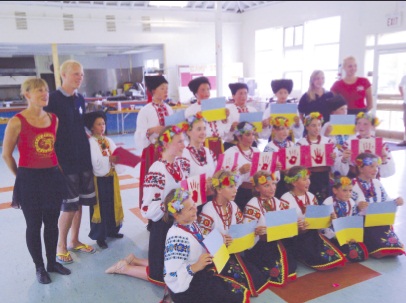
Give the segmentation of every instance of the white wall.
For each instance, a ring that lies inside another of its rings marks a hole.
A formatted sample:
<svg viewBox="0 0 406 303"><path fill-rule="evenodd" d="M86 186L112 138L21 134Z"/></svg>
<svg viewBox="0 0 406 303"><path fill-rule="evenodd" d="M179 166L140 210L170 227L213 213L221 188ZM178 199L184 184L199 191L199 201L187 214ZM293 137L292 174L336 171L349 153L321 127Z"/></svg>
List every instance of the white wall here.
<svg viewBox="0 0 406 303"><path fill-rule="evenodd" d="M386 15L397 10L402 13L406 18L406 6L405 1L305 1L285 1L262 8L249 11L241 15L243 20L242 29L242 38L244 42L242 45L242 54L244 65L244 73L246 77L255 77L255 30L276 27L284 27L303 24L305 21L335 16L341 16L340 59L337 65L347 56L352 55L357 58L358 68L358 74L362 75L364 68L365 43L367 34L383 33L406 30L406 20L402 20L403 24L397 28L388 28L386 24Z"/></svg>
<svg viewBox="0 0 406 303"><path fill-rule="evenodd" d="M103 43L110 44L164 44L165 53L164 57L170 88L170 97L177 97L177 65L199 65L212 64L216 62L215 45L215 29L214 24L215 12L175 12L171 10L127 10L113 7L108 11L102 9L76 8L44 7L15 4L0 4L0 43L13 44L33 44L70 43L99 44ZM241 37L240 33L241 21L240 16L235 14L224 14L222 18L223 24L223 62L241 62ZM26 12L28 20L28 30L17 30L14 15L16 11ZM64 31L62 17L64 13L74 14L75 31ZM107 32L105 18L107 14L116 16L116 32ZM149 16L152 23L150 32L143 32L141 16Z"/></svg>

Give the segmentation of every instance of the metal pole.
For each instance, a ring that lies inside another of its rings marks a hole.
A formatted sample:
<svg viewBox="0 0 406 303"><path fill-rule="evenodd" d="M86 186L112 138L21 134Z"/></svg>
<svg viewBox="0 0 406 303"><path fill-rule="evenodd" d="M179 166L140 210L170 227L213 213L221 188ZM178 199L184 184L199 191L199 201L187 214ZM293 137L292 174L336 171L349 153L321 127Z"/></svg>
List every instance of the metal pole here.
<svg viewBox="0 0 406 303"><path fill-rule="evenodd" d="M54 76L56 88L61 87L61 82L60 71L58 53L57 44L52 44L52 53L54 69Z"/></svg>
<svg viewBox="0 0 406 303"><path fill-rule="evenodd" d="M215 36L216 58L216 77L217 95L218 97L223 95L223 61L222 38L222 1L216 1L215 3L216 7L215 26Z"/></svg>

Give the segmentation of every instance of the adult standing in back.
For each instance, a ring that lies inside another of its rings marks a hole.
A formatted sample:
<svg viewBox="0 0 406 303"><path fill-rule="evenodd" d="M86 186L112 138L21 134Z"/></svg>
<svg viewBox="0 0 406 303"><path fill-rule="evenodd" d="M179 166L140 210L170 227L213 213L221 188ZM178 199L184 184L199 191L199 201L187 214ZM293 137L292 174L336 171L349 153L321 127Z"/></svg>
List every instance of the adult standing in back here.
<svg viewBox="0 0 406 303"><path fill-rule="evenodd" d="M78 62L74 60L67 60L60 66L60 72L62 79L62 86L50 94L48 107L44 108L47 112L55 113L59 120L59 125L57 133L57 140L55 144L55 150L68 187L68 192L63 201L61 209L62 213L59 219L59 234L57 250L57 261L63 264L68 264L74 262L68 250L67 238L70 229L71 231L70 246L73 251L90 254L95 252L94 248L79 241L79 233L82 215L82 205L91 206L95 204L96 200L89 141L86 133L84 124L85 104L84 97L78 92L83 80L84 74L82 65Z"/></svg>
<svg viewBox="0 0 406 303"><path fill-rule="evenodd" d="M343 69L345 73L345 77L342 79L335 82L331 88L331 90L335 95L339 94L347 101L348 109L348 114L357 114L360 112L367 112L372 109L373 105L372 93L371 88L371 84L367 78L361 77L356 76L357 69L357 65L356 61L354 57L350 56L343 60Z"/></svg>

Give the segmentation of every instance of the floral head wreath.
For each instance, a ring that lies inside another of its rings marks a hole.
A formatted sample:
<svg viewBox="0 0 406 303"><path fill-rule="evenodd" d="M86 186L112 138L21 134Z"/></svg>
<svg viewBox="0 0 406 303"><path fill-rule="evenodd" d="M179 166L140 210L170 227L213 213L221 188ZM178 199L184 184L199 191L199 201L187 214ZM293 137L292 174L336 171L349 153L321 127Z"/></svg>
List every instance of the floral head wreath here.
<svg viewBox="0 0 406 303"><path fill-rule="evenodd" d="M369 113L361 112L359 112L356 117L356 121L363 118L366 119L371 122L372 126L378 126L380 123L379 119L373 115Z"/></svg>
<svg viewBox="0 0 406 303"><path fill-rule="evenodd" d="M256 182L254 178L252 179L254 186L262 185L266 183L268 182L266 181L276 181L276 177L274 173L273 172L270 176L262 175L256 179L258 180Z"/></svg>
<svg viewBox="0 0 406 303"><path fill-rule="evenodd" d="M363 159L357 158L355 161L356 166L359 167L369 166L373 164L375 162L379 165L383 164L382 163L382 161L380 157L375 158L371 157L367 157Z"/></svg>
<svg viewBox="0 0 406 303"><path fill-rule="evenodd" d="M333 186L339 186L337 185L346 186L351 185L352 183L351 179L345 176L341 176L341 177L334 178L333 182Z"/></svg>
<svg viewBox="0 0 406 303"><path fill-rule="evenodd" d="M240 136L248 132L255 132L256 130L255 126L248 122L247 121L241 129L238 129L238 128L234 131L234 135L236 136Z"/></svg>
<svg viewBox="0 0 406 303"><path fill-rule="evenodd" d="M305 117L304 121L304 125L307 126L315 119L317 119L321 121L321 124L323 124L324 120L322 114L318 112L313 112L311 113Z"/></svg>
<svg viewBox="0 0 406 303"><path fill-rule="evenodd" d="M300 178L305 178L306 176L310 176L310 172L306 169L302 169L295 175L291 177L285 175L284 180L286 183L291 184L296 181Z"/></svg>
<svg viewBox="0 0 406 303"><path fill-rule="evenodd" d="M289 127L289 120L287 118L279 116L280 117L272 117L270 121L270 124L274 127Z"/></svg>
<svg viewBox="0 0 406 303"><path fill-rule="evenodd" d="M163 143L170 143L175 135L178 134L182 133L184 130L180 128L176 125L174 125L170 127L172 128L167 129L164 133L159 136L157 141L157 145L163 145Z"/></svg>
<svg viewBox="0 0 406 303"><path fill-rule="evenodd" d="M212 178L211 181L212 185L215 189L232 185L236 185L238 181L238 177L237 175L233 175L229 176L228 175L221 178Z"/></svg>
<svg viewBox="0 0 406 303"><path fill-rule="evenodd" d="M187 120L188 126L188 130L191 130L193 126L193 124L197 121L202 121L207 122L207 121L203 116L201 112L197 112L196 115L189 116L186 120Z"/></svg>
<svg viewBox="0 0 406 303"><path fill-rule="evenodd" d="M169 202L167 207L170 214L171 213L172 214L181 212L181 211L184 207L184 205L182 203L190 197L190 193L181 189L176 189L173 199Z"/></svg>

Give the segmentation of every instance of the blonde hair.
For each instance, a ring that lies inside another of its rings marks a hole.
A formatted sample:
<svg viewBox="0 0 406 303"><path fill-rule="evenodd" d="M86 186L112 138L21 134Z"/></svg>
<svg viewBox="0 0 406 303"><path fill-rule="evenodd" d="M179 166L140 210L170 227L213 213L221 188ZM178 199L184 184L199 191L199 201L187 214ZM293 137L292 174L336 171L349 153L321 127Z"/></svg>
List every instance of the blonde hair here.
<svg viewBox="0 0 406 303"><path fill-rule="evenodd" d="M48 90L48 85L46 81L40 78L29 78L23 82L20 89L20 93L23 98L25 94L25 93L39 88L46 87Z"/></svg>
<svg viewBox="0 0 406 303"><path fill-rule="evenodd" d="M216 197L218 193L217 192L218 189L221 188L221 182L224 178L228 177L231 178L235 178L235 174L232 171L223 169L214 173L213 177L212 178L212 184L210 184L211 188L214 193L215 198ZM218 185L219 186L214 186L213 183L213 179L216 179L220 181Z"/></svg>
<svg viewBox="0 0 406 303"><path fill-rule="evenodd" d="M348 61L353 60L355 63L356 61L355 57L351 56L349 56L343 59L343 68L345 66Z"/></svg>
<svg viewBox="0 0 406 303"><path fill-rule="evenodd" d="M61 75L66 73L67 72L75 66L77 66L81 68L83 71L83 67L82 64L75 60L66 60L65 63L64 61L60 67L60 73Z"/></svg>
<svg viewBox="0 0 406 303"><path fill-rule="evenodd" d="M309 101L312 101L316 100L316 95L315 91L314 82L315 78L320 75L323 75L324 78L324 72L320 70L316 70L314 71L313 71L310 77L309 84L309 88L307 92L307 93L309 97Z"/></svg>

